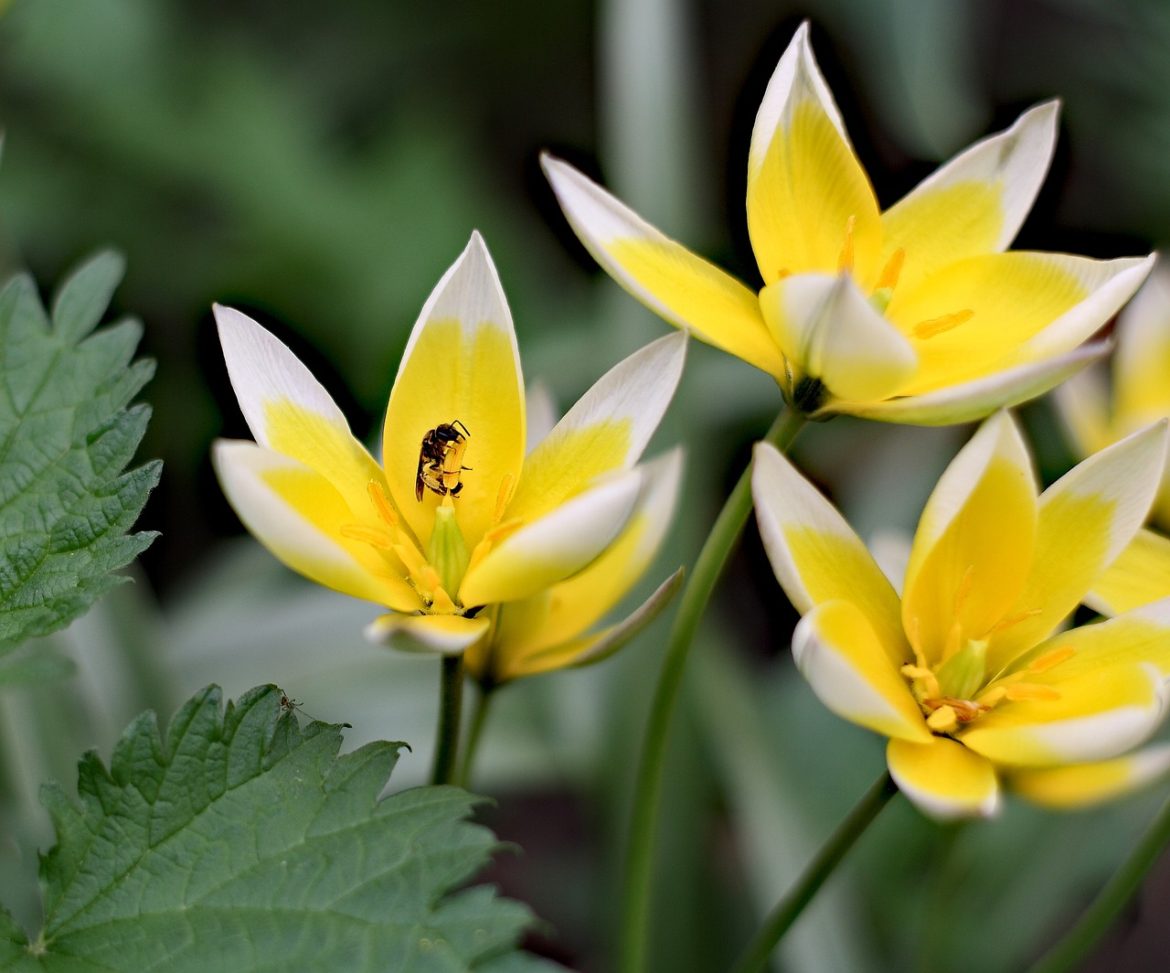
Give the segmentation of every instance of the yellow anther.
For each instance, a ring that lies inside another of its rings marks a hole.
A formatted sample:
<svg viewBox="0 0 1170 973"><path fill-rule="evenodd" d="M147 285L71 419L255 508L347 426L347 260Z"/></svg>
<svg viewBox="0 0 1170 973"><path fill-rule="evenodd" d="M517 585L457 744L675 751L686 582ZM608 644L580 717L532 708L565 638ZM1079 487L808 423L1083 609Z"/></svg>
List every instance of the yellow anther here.
<svg viewBox="0 0 1170 973"><path fill-rule="evenodd" d="M854 233L856 222L856 215L850 215L846 221L845 236L838 260L838 273L852 272L855 257L854 238Z"/></svg>
<svg viewBox="0 0 1170 973"><path fill-rule="evenodd" d="M1005 618L996 623L988 632L988 636L1001 632L1019 623L1042 613L1044 609L1036 608L1027 610Z"/></svg>
<svg viewBox="0 0 1170 973"><path fill-rule="evenodd" d="M395 539L389 532L381 529L357 524L344 524L337 529L342 537L370 545L380 550L393 550L395 546Z"/></svg>
<svg viewBox="0 0 1170 973"><path fill-rule="evenodd" d="M932 731L938 733L950 733L958 727L959 721L956 711L951 705L943 704L928 716L926 722Z"/></svg>
<svg viewBox="0 0 1170 973"><path fill-rule="evenodd" d="M1033 673L1040 673L1049 671L1075 655L1076 651L1073 647L1067 646L1062 648L1053 650L1040 656L1027 665L1027 670Z"/></svg>
<svg viewBox="0 0 1170 973"><path fill-rule="evenodd" d="M382 519L391 527L396 527L398 523L398 517L382 484L374 480L370 480L367 484L367 492L374 507Z"/></svg>
<svg viewBox="0 0 1170 973"><path fill-rule="evenodd" d="M501 519L513 495L515 487L515 479L511 473L505 473L502 479L498 490L493 518L493 523L498 523Z"/></svg>
<svg viewBox="0 0 1170 973"><path fill-rule="evenodd" d="M1015 683L1005 687L1005 694L1007 699L1013 701L1028 701L1032 700L1051 701L1060 699L1061 695L1058 691L1048 686L1026 683Z"/></svg>
<svg viewBox="0 0 1170 973"><path fill-rule="evenodd" d="M973 310L963 310L922 321L913 327L912 334L919 339L928 339L949 331L969 321L975 315Z"/></svg>
<svg viewBox="0 0 1170 973"><path fill-rule="evenodd" d="M893 251L877 281L876 290L893 291L897 284L904 265L905 257L905 249L900 247Z"/></svg>
<svg viewBox="0 0 1170 973"><path fill-rule="evenodd" d="M929 697L938 697L941 692L937 678L932 670L924 666L904 665L901 669L902 674L908 678L922 683L922 695Z"/></svg>

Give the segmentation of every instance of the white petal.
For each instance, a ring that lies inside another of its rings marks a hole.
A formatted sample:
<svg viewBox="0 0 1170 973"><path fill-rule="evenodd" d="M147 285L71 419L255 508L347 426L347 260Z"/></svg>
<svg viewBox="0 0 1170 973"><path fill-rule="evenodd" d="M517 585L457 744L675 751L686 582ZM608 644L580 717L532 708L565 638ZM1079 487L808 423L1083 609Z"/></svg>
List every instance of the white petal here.
<svg viewBox="0 0 1170 973"><path fill-rule="evenodd" d="M557 423L557 408L555 399L551 390L546 383L538 380L528 385L526 392L526 411L527 415L526 428L526 454L530 454L548 435Z"/></svg>
<svg viewBox="0 0 1170 973"><path fill-rule="evenodd" d="M490 619L483 617L470 618L454 615L409 615L392 613L379 617L366 628L365 635L372 642L403 651L435 653L446 655L456 655L466 650L490 630Z"/></svg>
<svg viewBox="0 0 1170 973"><path fill-rule="evenodd" d="M999 408L1017 405L1043 394L1092 362L1103 358L1112 348L1107 341L1082 346L1066 354L1031 364L1016 367L979 379L924 394L870 403L829 402L826 413L839 412L881 421L928 426L952 425L980 419Z"/></svg>
<svg viewBox="0 0 1170 973"><path fill-rule="evenodd" d="M586 566L612 542L632 513L642 485L643 473L636 469L612 478L563 504L544 517L520 529L500 542L478 563L469 567L458 596L462 604L469 606L522 599L572 575Z"/></svg>

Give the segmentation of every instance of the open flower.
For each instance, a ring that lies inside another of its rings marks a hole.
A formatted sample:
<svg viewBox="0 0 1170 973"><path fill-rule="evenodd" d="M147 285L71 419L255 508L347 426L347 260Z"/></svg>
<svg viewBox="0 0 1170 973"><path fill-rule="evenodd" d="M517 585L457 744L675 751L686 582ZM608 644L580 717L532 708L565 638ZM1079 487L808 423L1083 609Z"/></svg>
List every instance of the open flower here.
<svg viewBox="0 0 1170 973"><path fill-rule="evenodd" d="M793 653L799 668L821 700L838 715L889 737L888 768L902 791L925 812L940 818L993 814L1000 803L1001 781L1035 801L1063 806L1099 800L1133 786L1169 765L1166 752L1125 755L1154 731L1163 713L1165 679L1170 673L1170 601L1161 601L1113 619L1057 633L1057 627L1136 533L1155 494L1166 451L1165 423L1148 428L1081 463L1038 497L1027 450L1011 417L1002 412L987 421L947 468L921 515L900 597L839 513L771 446L758 445L752 485L761 533L779 581L802 617L793 638Z"/></svg>
<svg viewBox="0 0 1170 973"><path fill-rule="evenodd" d="M812 55L806 23L797 31L768 86L754 125L748 158L747 225L764 287L758 294L658 231L571 166L546 156L544 167L571 225L598 262L628 291L664 318L776 377L788 403L814 417L848 413L891 422L942 424L972 419L1046 391L1106 350L1103 345L1080 347L1132 294L1149 271L1150 259L1096 260L1056 253L1005 252L1030 208L1049 165L1055 139L1057 104L1046 103L1029 110L1010 129L973 145L934 173L897 204L883 212L849 142L838 110Z"/></svg>
<svg viewBox="0 0 1170 973"><path fill-rule="evenodd" d="M218 441L212 457L226 496L249 530L283 563L321 584L391 609L368 628L370 637L397 646L457 654L482 641L504 655L495 605L553 598L568 586L575 617L532 618L513 625L513 638L530 637L519 653L528 660L556 649L556 665L570 664L599 650L593 639L579 637L643 572L662 538L679 478L678 456L640 467L635 464L665 411L681 374L686 340L657 340L619 364L598 382L527 457L525 395L511 317L489 254L477 233L432 292L410 337L387 406L380 463L355 439L333 399L283 343L237 310L216 307L215 314L231 382L256 442ZM511 678L541 664L511 661L506 669ZM605 606L592 617L578 599L592 596ZM590 567L607 563L613 576L591 581ZM576 641L566 649L550 627Z"/></svg>
<svg viewBox="0 0 1170 973"><path fill-rule="evenodd" d="M1138 294L1119 316L1115 331L1116 351L1112 358L1111 377L1103 365L1093 365L1056 389L1055 400L1075 449L1083 456L1092 454L1149 423L1170 416L1170 267L1162 261ZM1170 491L1170 469L1169 465L1151 512L1152 523L1160 532L1142 530L1105 575L1098 580L1086 601L1095 609L1111 616L1170 595Z"/></svg>

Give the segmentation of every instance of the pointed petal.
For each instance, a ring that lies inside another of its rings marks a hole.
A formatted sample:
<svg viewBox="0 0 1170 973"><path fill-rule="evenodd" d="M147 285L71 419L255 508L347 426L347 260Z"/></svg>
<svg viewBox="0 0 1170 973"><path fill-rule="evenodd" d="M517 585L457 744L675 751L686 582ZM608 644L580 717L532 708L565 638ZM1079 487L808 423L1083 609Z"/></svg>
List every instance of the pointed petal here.
<svg viewBox="0 0 1170 973"><path fill-rule="evenodd" d="M1112 346L1107 341L1084 345L1069 353L1032 364L1016 366L985 377L921 394L872 403L830 402L826 411L850 414L879 421L928 426L952 425L981 419L998 408L1015 406L1045 393L1083 368L1107 355Z"/></svg>
<svg viewBox="0 0 1170 973"><path fill-rule="evenodd" d="M393 613L379 617L366 628L365 635L369 641L403 651L455 655L465 651L485 635L490 628L490 619L483 617L469 618L457 615L408 615Z"/></svg>
<svg viewBox="0 0 1170 973"><path fill-rule="evenodd" d="M551 390L543 381L538 381L528 386L526 396L527 429L526 440L526 455L531 453L533 449L543 441L557 424L557 405Z"/></svg>
<svg viewBox="0 0 1170 973"><path fill-rule="evenodd" d="M1037 498L1030 458L1016 425L1007 413L999 413L986 421L943 473L921 516L911 552L902 604L903 627L928 661L933 665L970 640L984 639L1016 601L1031 568L1037 524Z"/></svg>
<svg viewBox="0 0 1170 973"><path fill-rule="evenodd" d="M769 82L754 125L748 159L747 214L749 232L762 277L768 285L789 274L854 270L858 279L867 283L875 274L882 233L877 203L866 175L849 144L839 112L813 56L806 23L799 28ZM844 257L852 249L852 259Z"/></svg>
<svg viewBox="0 0 1170 973"><path fill-rule="evenodd" d="M776 576L795 608L804 616L818 604L839 599L853 603L868 620L893 666L909 661L908 649L902 632L898 596L859 538L832 505L771 445L760 443L755 448L752 478L752 488L760 533Z"/></svg>
<svg viewBox="0 0 1170 973"><path fill-rule="evenodd" d="M1074 375L1054 389L1053 399L1073 449L1079 457L1085 457L1103 449L1116 439L1110 414L1111 408L1105 377L1105 367L1095 366Z"/></svg>
<svg viewBox="0 0 1170 973"><path fill-rule="evenodd" d="M1118 615L1170 596L1170 540L1143 528L1102 576L1093 583L1093 587L1084 600L1087 605L1104 615Z"/></svg>
<svg viewBox="0 0 1170 973"><path fill-rule="evenodd" d="M350 595L408 612L423 607L417 595L383 553L365 543L344 537L341 529L357 521L344 499L325 478L296 460L248 442L219 440L213 447L212 461L227 499L250 532L285 565L316 582Z"/></svg>
<svg viewBox="0 0 1170 973"><path fill-rule="evenodd" d="M1114 386L1116 397L1116 413L1130 429L1170 415L1170 267L1163 260L1156 268L1136 296L1119 316L1116 329L1117 354L1114 359Z"/></svg>
<svg viewBox="0 0 1170 973"><path fill-rule="evenodd" d="M518 479L525 448L524 389L512 320L495 267L479 234L475 232L462 254L441 279L426 302L408 341L389 401L383 436L383 456L391 497L423 546L427 545L440 495L425 487L420 500L416 498L416 481L421 462L420 451L424 437L442 424L461 423L468 433L463 460L462 488L455 502L458 523L468 545L473 546L493 522L502 485Z"/></svg>
<svg viewBox="0 0 1170 973"><path fill-rule="evenodd" d="M574 231L599 264L628 292L671 324L694 331L696 337L726 351L779 378L784 372L783 362L764 325L755 293L723 271L670 239L567 163L546 155L542 157L542 166Z"/></svg>
<svg viewBox="0 0 1170 973"><path fill-rule="evenodd" d="M920 358L919 374L901 391L908 395L921 394L993 374L1015 366L1037 362L1071 351L1099 330L1132 294L1148 271L1149 260L1126 259L1101 261L1061 254L1014 251L967 258L944 267L912 289L896 288L886 314L909 336Z"/></svg>
<svg viewBox="0 0 1170 973"><path fill-rule="evenodd" d="M1059 698L1005 701L967 726L960 734L961 743L1000 765L1042 767L1110 759L1142 743L1154 732L1164 715L1166 687L1155 666L1127 664L1101 667L1056 679L1060 665L1049 679L1042 673L1028 681L1055 688Z"/></svg>
<svg viewBox="0 0 1170 973"><path fill-rule="evenodd" d="M644 480L633 511L618 537L587 567L549 590L549 603L539 616L526 615L518 627L509 623L516 614L512 605L502 616L496 640L505 650L527 655L576 638L605 616L635 585L655 558L674 516L682 474L682 451L676 449L640 467Z"/></svg>
<svg viewBox="0 0 1170 973"><path fill-rule="evenodd" d="M1032 802L1050 808L1064 810L1086 807L1125 796L1170 773L1170 745L1164 744L1149 747L1129 755L1107 761L1051 768L1016 771L1008 779L1009 788Z"/></svg>
<svg viewBox="0 0 1170 973"><path fill-rule="evenodd" d="M285 344L245 314L216 304L213 310L229 376L246 421L258 443L304 464L325 477L355 509L369 507L367 484L383 482L382 471L363 446L352 435L343 414L326 391Z"/></svg>
<svg viewBox="0 0 1170 973"><path fill-rule="evenodd" d="M859 609L848 601L834 600L820 603L800 620L793 637L792 650L797 666L820 700L832 711L843 718L884 735L924 743L929 742L932 736L905 680L891 662L869 623Z"/></svg>
<svg viewBox="0 0 1170 973"><path fill-rule="evenodd" d="M1084 597L1088 590L1133 539L1145 518L1158 487L1166 455L1166 428L1164 420L1085 460L1045 491L1040 499L1038 530L1031 573L1014 609L1009 613L1020 620L995 635L988 650L988 664L992 672L1047 637Z"/></svg>
<svg viewBox="0 0 1170 973"><path fill-rule="evenodd" d="M631 641L659 616L681 586L684 569L680 568L657 588L651 596L623 620L596 633L553 645L527 655L502 654L501 669L496 678L500 682L523 676L536 675L566 667L578 668L595 664L609 658Z"/></svg>
<svg viewBox="0 0 1170 973"><path fill-rule="evenodd" d="M883 398L896 393L917 370L917 356L910 342L863 295L849 275L802 274L788 277L766 287L759 297L763 316L781 351L797 372L819 378L835 398L864 401Z"/></svg>
<svg viewBox="0 0 1170 973"><path fill-rule="evenodd" d="M542 518L521 528L496 544L487 554L470 566L460 587L459 600L465 607L523 599L578 572L604 551L619 533L631 514L642 484L642 471L634 470L610 479L570 500Z"/></svg>
<svg viewBox="0 0 1170 973"><path fill-rule="evenodd" d="M603 376L572 408L525 461L518 487L503 516L508 519L534 520L580 492L601 475L630 468L637 461L668 407L682 373L686 346L685 334L671 334L654 342L625 359Z"/></svg>
<svg viewBox="0 0 1170 973"><path fill-rule="evenodd" d="M906 256L897 286L911 289L946 264L971 256L1004 250L1010 245L1033 203L1048 170L1056 141L1059 103L1053 100L1025 111L1009 129L975 143L941 167L883 215L883 260L888 260L896 250L902 249Z"/></svg>
<svg viewBox="0 0 1170 973"><path fill-rule="evenodd" d="M899 788L920 811L937 820L950 820L972 817L992 817L998 813L1000 806L1000 791L995 771L990 762L948 738L936 737L930 743L918 744L892 738L887 749L887 760L890 773Z"/></svg>

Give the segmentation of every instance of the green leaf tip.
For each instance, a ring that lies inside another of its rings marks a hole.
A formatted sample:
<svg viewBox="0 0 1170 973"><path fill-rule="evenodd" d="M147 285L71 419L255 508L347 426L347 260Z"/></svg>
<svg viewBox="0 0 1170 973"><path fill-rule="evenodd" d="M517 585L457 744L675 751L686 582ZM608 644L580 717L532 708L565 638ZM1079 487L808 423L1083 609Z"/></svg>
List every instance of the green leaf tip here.
<svg viewBox="0 0 1170 973"><path fill-rule="evenodd" d="M108 766L92 751L80 760L77 799L51 785L41 795L56 830L57 843L41 860L45 923L40 935L29 939L0 908L0 969L19 971L142 971L273 970L421 973L428 971L550 971L559 968L516 952L516 942L532 921L530 910L482 885L455 892L501 847L487 829L465 820L478 798L454 787L420 787L379 799L404 744L378 741L341 755L341 726L314 721L303 728L288 697L274 685L257 687L225 705L218 686L203 688L178 709L164 732L153 712L134 719L114 747Z"/></svg>
<svg viewBox="0 0 1170 973"><path fill-rule="evenodd" d="M133 359L143 329L136 321L124 320L97 330L125 268L122 256L104 251L83 262L62 284L48 314L30 277L19 274L0 289L0 685L27 676L28 668L11 672L6 659L24 640L56 631L84 612L100 595L123 579L114 574L150 545L154 532L129 533L161 472L158 461L127 471L149 422L149 406L130 403L153 374L153 362Z"/></svg>

